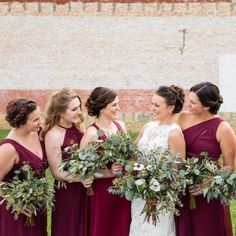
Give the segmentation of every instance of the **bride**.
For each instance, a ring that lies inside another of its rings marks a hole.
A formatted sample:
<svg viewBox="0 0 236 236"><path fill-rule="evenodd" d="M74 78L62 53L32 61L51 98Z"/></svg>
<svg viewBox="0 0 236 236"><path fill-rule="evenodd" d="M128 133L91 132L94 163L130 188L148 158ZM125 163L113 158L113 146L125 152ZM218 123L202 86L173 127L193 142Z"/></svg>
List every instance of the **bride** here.
<svg viewBox="0 0 236 236"><path fill-rule="evenodd" d="M180 128L173 120L174 114L178 113L182 110L184 101L184 93L182 89L174 85L170 86L160 86L152 98L152 104L151 109L156 119L156 121L145 124L138 137L135 142L140 150L140 151L147 152L158 147L162 147L168 149L172 155L179 153L183 159L185 156L185 144L182 132ZM136 199L132 201L132 219L129 236L175 236L174 214L171 212L162 212L159 217L160 222L157 222L156 226L150 223L144 222L144 214L140 215L144 206L145 201L141 199Z"/></svg>

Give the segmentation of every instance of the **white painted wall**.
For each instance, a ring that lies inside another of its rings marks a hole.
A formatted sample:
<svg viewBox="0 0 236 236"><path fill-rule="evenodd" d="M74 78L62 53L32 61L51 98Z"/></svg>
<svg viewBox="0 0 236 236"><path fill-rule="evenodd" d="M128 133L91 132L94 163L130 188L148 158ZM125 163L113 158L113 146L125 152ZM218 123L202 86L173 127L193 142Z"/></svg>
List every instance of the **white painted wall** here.
<svg viewBox="0 0 236 236"><path fill-rule="evenodd" d="M224 99L224 102L221 108L222 113L223 112L236 112L236 54L232 55L224 55L220 56L219 61L220 66L219 67L219 79L221 91L221 93Z"/></svg>
<svg viewBox="0 0 236 236"><path fill-rule="evenodd" d="M116 88L122 88L129 89L133 88L144 89L155 88L161 84L178 84L187 88L198 82L207 80L216 83L224 81L221 85L223 91L228 91L232 88L232 82L235 71L231 74L227 73L229 67L235 69L235 65L230 64L231 59L221 55L236 54L236 17L199 17L195 16L169 17L111 17L105 16L91 17L21 16L0 16L0 73L1 89L53 89L68 86L84 89L90 89L100 85ZM182 55L180 49L183 45L183 29L186 29L184 50ZM229 103L224 109L228 110L233 105ZM225 99L228 100L227 93L224 92ZM233 96L233 90L229 96Z"/></svg>

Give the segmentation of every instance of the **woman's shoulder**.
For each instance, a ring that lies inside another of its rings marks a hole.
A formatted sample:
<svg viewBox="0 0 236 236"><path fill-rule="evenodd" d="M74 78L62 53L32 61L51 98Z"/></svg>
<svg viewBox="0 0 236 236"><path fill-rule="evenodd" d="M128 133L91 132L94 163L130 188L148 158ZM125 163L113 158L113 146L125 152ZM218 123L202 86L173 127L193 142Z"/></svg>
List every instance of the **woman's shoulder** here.
<svg viewBox="0 0 236 236"><path fill-rule="evenodd" d="M65 130L63 130L56 126L52 127L45 135L45 141L53 141L57 142L63 139L64 138Z"/></svg>
<svg viewBox="0 0 236 236"><path fill-rule="evenodd" d="M11 139L6 138L2 140L1 140L0 144L0 148L1 152L8 152L12 153L16 152L17 147L15 146L17 145L13 145L17 142Z"/></svg>
<svg viewBox="0 0 236 236"><path fill-rule="evenodd" d="M98 131L98 130L93 124L87 128L83 136L83 139L88 139L96 137L98 137L97 133Z"/></svg>
<svg viewBox="0 0 236 236"><path fill-rule="evenodd" d="M0 142L0 156L1 158L10 160L11 159L16 159L19 151L19 147L14 140L8 139L6 138Z"/></svg>
<svg viewBox="0 0 236 236"><path fill-rule="evenodd" d="M191 115L189 111L187 110L186 110L182 111L182 112L178 114L177 119L179 121L184 120L190 117Z"/></svg>
<svg viewBox="0 0 236 236"><path fill-rule="evenodd" d="M193 119L194 119L190 112L186 110L178 114L176 121L176 123L180 126L182 130L186 129L186 126L190 126L188 125L191 124Z"/></svg>

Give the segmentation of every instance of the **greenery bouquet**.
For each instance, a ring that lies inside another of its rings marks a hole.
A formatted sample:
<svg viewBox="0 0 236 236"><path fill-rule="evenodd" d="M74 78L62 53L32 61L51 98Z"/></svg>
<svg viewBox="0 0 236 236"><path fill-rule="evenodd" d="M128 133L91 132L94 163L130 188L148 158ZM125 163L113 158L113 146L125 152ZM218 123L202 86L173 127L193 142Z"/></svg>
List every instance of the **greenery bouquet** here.
<svg viewBox="0 0 236 236"><path fill-rule="evenodd" d="M126 199L132 201L133 199L140 198L146 201L141 214L145 214L144 220L151 221L155 226L161 212L166 211L171 211L178 215L177 205L181 205L180 198L181 194L184 193L184 187L182 186L181 177L178 171L178 165L182 162L179 156L172 157L168 151L159 148L143 154L138 160L137 162L126 164L125 168L126 172L121 177L117 177L113 182L113 186L108 189L110 193L126 197Z"/></svg>
<svg viewBox="0 0 236 236"><path fill-rule="evenodd" d="M82 180L83 180L96 177L101 177L103 176L100 170L106 168L106 164L101 160L100 149L100 143L97 143L93 142L88 144L85 148L79 148L78 144L75 144L66 148L64 151L65 152L69 155L69 158L62 161L62 162L59 166L59 170L62 171L66 171L71 178L71 182L74 178L78 177ZM93 195L92 187L91 187L89 188L88 189L88 195Z"/></svg>
<svg viewBox="0 0 236 236"><path fill-rule="evenodd" d="M32 213L32 216L28 217L25 222L27 226L31 226L35 224L34 223L33 216L35 216L40 212L44 211L47 212L47 209L53 207L54 190L47 179L45 177L41 177L34 171L32 169L26 162L20 169L15 171L15 174L13 178L10 182L0 182L0 196L2 199L0 204L6 201L6 208L10 210L14 215L16 220L23 210L27 210L26 209Z"/></svg>

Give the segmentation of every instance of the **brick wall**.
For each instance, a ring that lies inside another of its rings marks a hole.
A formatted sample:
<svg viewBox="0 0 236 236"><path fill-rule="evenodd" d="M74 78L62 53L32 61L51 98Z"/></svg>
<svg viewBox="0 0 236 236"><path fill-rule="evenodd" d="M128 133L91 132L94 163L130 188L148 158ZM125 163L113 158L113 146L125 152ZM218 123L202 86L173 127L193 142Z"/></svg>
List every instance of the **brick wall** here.
<svg viewBox="0 0 236 236"><path fill-rule="evenodd" d="M46 102L52 91L65 86L76 89L84 102L92 88L99 86L106 86L116 90L119 94L121 105L121 119L125 120L129 129L138 130L150 117L149 109L150 105L150 98L156 88L160 85L176 84L181 86L187 91L193 84L207 80L219 85L224 83L224 78L219 78L220 58L225 55L236 55L236 1L192 0L188 1L182 0L129 0L95 1L91 0L77 1L64 0L18 1L8 1L0 0L0 31L1 35L0 46L0 79L1 83L0 92L0 128L7 127L3 117L6 104L13 97L28 97L36 100L43 109ZM235 114L236 108L232 107L232 112L220 114L236 128ZM236 99L236 95L232 92L232 100ZM229 88L233 88L236 84L232 83Z"/></svg>
<svg viewBox="0 0 236 236"><path fill-rule="evenodd" d="M141 129L144 124L152 119L151 115L150 110L151 103L150 102L151 98L155 91L156 90L129 90L121 89L116 91L118 94L120 102L120 106L121 110L119 116L119 118L125 122L128 130L137 131ZM50 95L55 91L51 90L0 90L0 129L5 129L10 128L5 120L5 107L8 102L13 98L29 98L36 101L39 105L43 113L46 104ZM221 118L222 117L230 123L236 132L236 113L230 112L228 113L220 113ZM86 100L91 90L74 90L78 93L82 100L82 103L85 104ZM86 110L87 109L83 108L87 126L93 122L93 119L86 114ZM189 93L186 89L186 95Z"/></svg>

